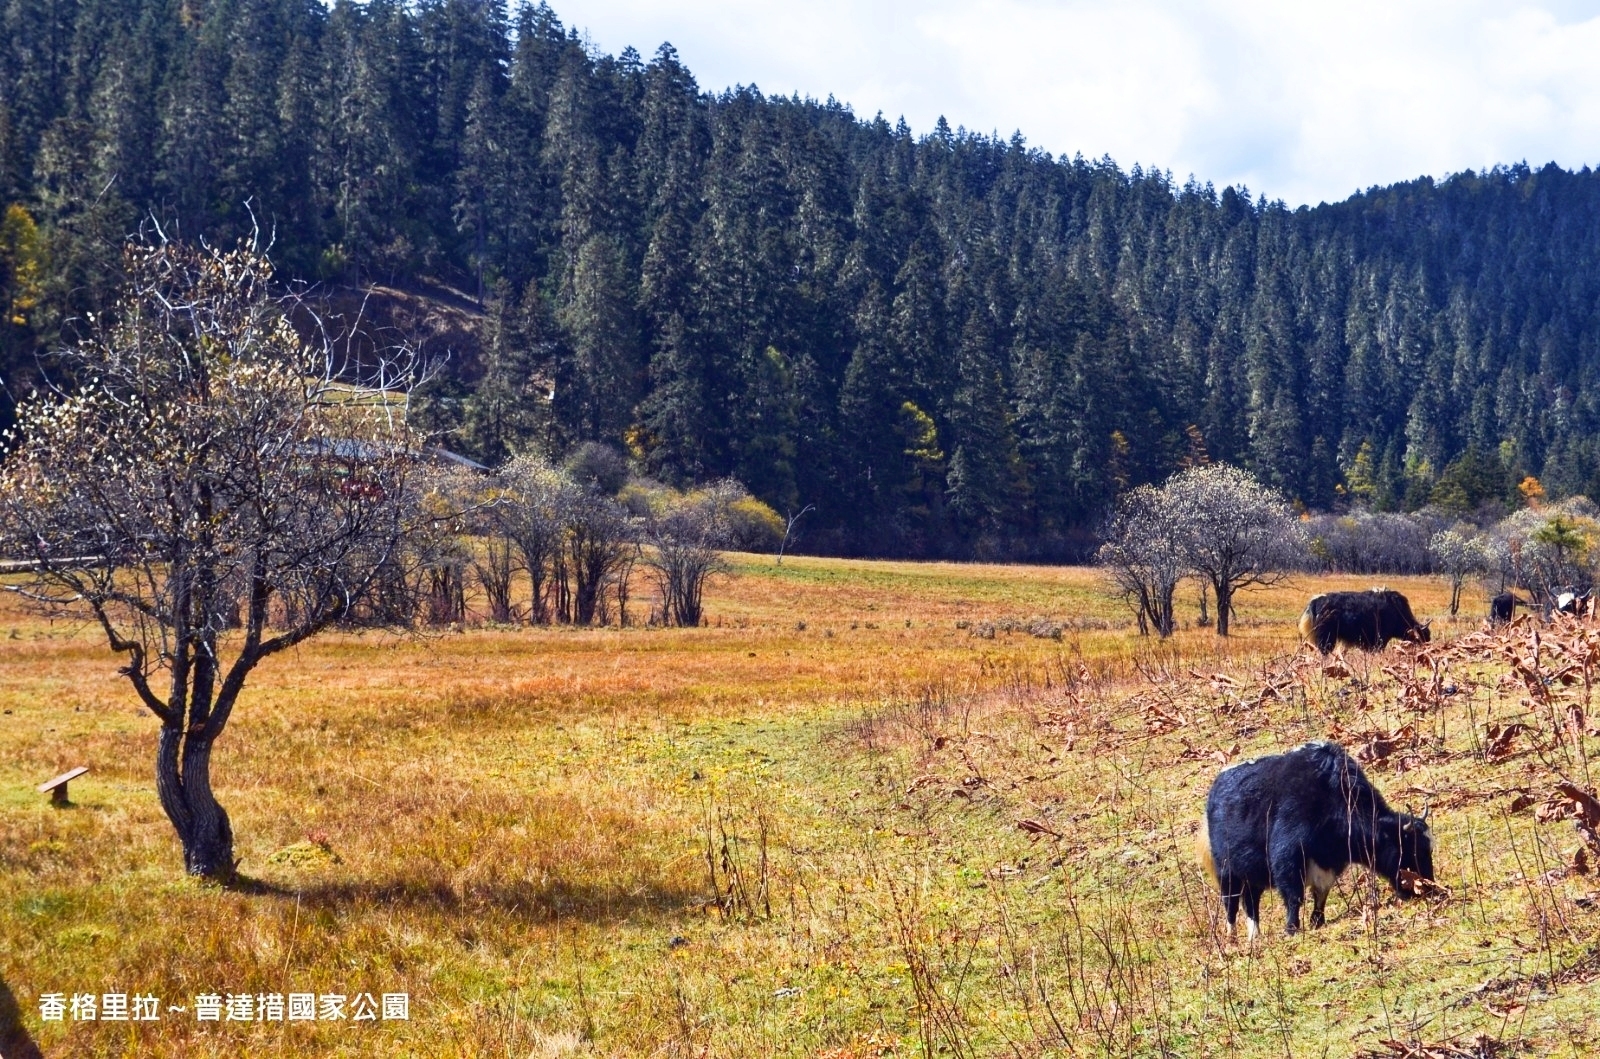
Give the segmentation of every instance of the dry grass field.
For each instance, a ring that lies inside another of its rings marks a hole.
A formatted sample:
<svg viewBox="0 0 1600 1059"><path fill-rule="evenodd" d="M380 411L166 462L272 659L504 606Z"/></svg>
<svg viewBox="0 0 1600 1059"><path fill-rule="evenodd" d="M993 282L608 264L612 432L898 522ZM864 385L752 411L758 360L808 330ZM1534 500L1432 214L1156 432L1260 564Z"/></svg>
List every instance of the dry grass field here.
<svg viewBox="0 0 1600 1059"><path fill-rule="evenodd" d="M0 597L0 1052L54 1056L935 1056L1584 1056L1600 1048L1600 884L1556 785L1563 776L1587 788L1600 735L1587 711L1589 680L1600 679L1600 628L1478 633L1479 597L1450 626L1442 583L1394 579L1435 627L1436 644L1330 666L1297 648L1293 623L1308 594L1368 581L1317 577L1242 595L1234 638L1187 627L1166 644L1140 638L1093 570L744 557L708 594L709 628L481 629L417 636L331 634L259 669L215 755L216 788L235 825L241 882L227 889L190 882L151 785L154 731L93 628L44 621ZM1259 945L1230 941L1192 853L1203 793L1222 763L1332 735L1363 754L1371 777L1396 805L1432 806L1440 891L1405 903L1353 868L1330 899L1328 927L1285 938L1281 902L1268 895ZM407 1020L198 1021L197 995L408 993ZM159 1021L40 1021L41 994L138 993L162 998ZM73 808L53 810L33 786L80 763L94 771L72 785Z"/></svg>

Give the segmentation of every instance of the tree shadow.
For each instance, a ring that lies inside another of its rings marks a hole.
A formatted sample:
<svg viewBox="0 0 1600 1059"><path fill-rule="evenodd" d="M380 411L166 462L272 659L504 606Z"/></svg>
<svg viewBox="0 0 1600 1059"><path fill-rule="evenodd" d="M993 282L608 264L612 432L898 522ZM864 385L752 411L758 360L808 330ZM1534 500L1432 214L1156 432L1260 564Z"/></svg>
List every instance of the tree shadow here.
<svg viewBox="0 0 1600 1059"><path fill-rule="evenodd" d="M22 1014L14 996L4 978L0 978L0 1055L7 1059L43 1059L43 1054L28 1032L22 1020Z"/></svg>
<svg viewBox="0 0 1600 1059"><path fill-rule="evenodd" d="M574 884L561 879L538 884L522 881L471 884L459 888L442 880L410 879L316 882L297 887L237 874L226 886L232 892L300 903L302 909L347 912L364 907L398 908L452 914L466 914L495 911L543 922L574 920L597 925L615 923L639 917L667 916L706 900L702 891L685 887L642 886L628 889Z"/></svg>

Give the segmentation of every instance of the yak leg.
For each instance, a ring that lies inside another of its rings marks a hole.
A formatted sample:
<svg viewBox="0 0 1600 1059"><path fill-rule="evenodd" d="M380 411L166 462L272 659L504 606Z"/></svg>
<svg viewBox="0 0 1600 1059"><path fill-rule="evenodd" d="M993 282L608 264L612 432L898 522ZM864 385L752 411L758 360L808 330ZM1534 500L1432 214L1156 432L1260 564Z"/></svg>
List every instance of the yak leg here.
<svg viewBox="0 0 1600 1059"><path fill-rule="evenodd" d="M1314 928L1319 928L1325 925L1325 903L1328 894L1336 883L1337 874L1313 862L1307 864L1308 878L1312 894L1314 907L1310 917L1310 925Z"/></svg>
<svg viewBox="0 0 1600 1059"><path fill-rule="evenodd" d="M1242 904L1246 919L1248 940L1252 945L1259 935L1259 905L1262 891L1248 881L1240 880L1229 880L1222 892L1223 902L1228 923L1230 939L1237 939L1237 919Z"/></svg>
<svg viewBox="0 0 1600 1059"><path fill-rule="evenodd" d="M1224 908L1228 924L1230 937L1237 936L1237 916L1240 904L1240 895L1235 892L1224 892L1223 897Z"/></svg>
<svg viewBox="0 0 1600 1059"><path fill-rule="evenodd" d="M1246 884L1242 895L1247 921L1247 940L1253 945L1260 933L1259 927L1261 890L1250 884Z"/></svg>
<svg viewBox="0 0 1600 1059"><path fill-rule="evenodd" d="M1272 871L1273 882L1285 905L1287 916L1286 933L1290 935L1298 933L1300 926L1300 910L1304 900L1304 863L1300 850L1294 849L1291 854L1275 856Z"/></svg>

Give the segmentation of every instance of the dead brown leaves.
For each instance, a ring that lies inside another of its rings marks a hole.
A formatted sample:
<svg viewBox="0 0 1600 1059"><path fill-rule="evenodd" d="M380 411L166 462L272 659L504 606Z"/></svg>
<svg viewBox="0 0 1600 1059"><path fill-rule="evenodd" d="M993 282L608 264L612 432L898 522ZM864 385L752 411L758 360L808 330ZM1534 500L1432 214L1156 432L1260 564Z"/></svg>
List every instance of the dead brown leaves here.
<svg viewBox="0 0 1600 1059"><path fill-rule="evenodd" d="M1408 869L1401 869L1399 873L1399 890L1417 897L1447 899L1451 896L1450 888Z"/></svg>
<svg viewBox="0 0 1600 1059"><path fill-rule="evenodd" d="M1397 754L1402 755L1395 762L1402 770L1411 768L1420 762L1424 741L1415 724L1409 722L1393 730L1369 729L1359 730L1348 728L1336 722L1328 730L1328 737L1347 747L1358 762L1364 765L1377 765L1387 763Z"/></svg>
<svg viewBox="0 0 1600 1059"><path fill-rule="evenodd" d="M1596 830L1600 830L1600 801L1593 792L1586 791L1570 781L1563 781L1557 784L1557 793L1567 801L1567 813L1581 823L1592 839Z"/></svg>
<svg viewBox="0 0 1600 1059"><path fill-rule="evenodd" d="M1542 631L1524 617L1500 634L1480 633L1457 642L1503 660L1509 671L1501 678L1504 685L1521 687L1531 703L1550 705L1567 689L1582 689L1585 700L1600 674L1600 628L1591 623L1571 620L1560 621Z"/></svg>
<svg viewBox="0 0 1600 1059"><path fill-rule="evenodd" d="M1396 1040L1379 1041L1377 1048L1359 1053L1357 1059L1494 1059L1508 1052L1508 1046L1496 1039L1480 1033L1465 1045L1450 1043L1409 1043Z"/></svg>
<svg viewBox="0 0 1600 1059"><path fill-rule="evenodd" d="M1485 726L1485 756L1492 762L1504 761L1513 755L1515 742L1518 736L1537 732L1531 725L1523 722L1513 722L1505 724L1491 723Z"/></svg>
<svg viewBox="0 0 1600 1059"><path fill-rule="evenodd" d="M1600 857L1600 800L1594 792L1586 790L1566 779L1556 783L1556 788L1549 800L1535 810L1535 818L1543 823L1561 819L1571 819L1581 839L1595 857ZM1588 873L1588 856L1575 857L1573 870L1580 874ZM1585 853L1581 848L1579 854Z"/></svg>
<svg viewBox="0 0 1600 1059"><path fill-rule="evenodd" d="M1180 711L1172 709L1162 704L1148 703L1144 709L1145 728L1148 734L1155 736L1168 734L1189 724L1187 717Z"/></svg>
<svg viewBox="0 0 1600 1059"><path fill-rule="evenodd" d="M1205 673L1190 667L1186 676L1197 682L1204 683L1213 694L1221 699L1228 710L1233 711L1256 709L1272 701L1289 701L1300 675L1292 668L1285 672L1265 674L1259 681L1250 682L1220 671Z"/></svg>
<svg viewBox="0 0 1600 1059"><path fill-rule="evenodd" d="M1186 740L1183 744L1184 748L1176 759L1180 761L1208 761L1225 767L1239 755L1241 746L1237 740L1227 749L1196 746Z"/></svg>
<svg viewBox="0 0 1600 1059"><path fill-rule="evenodd" d="M1058 840L1064 837L1061 832L1036 819L1029 818L1017 821L1017 825L1019 829L1033 836L1034 840L1047 835Z"/></svg>
<svg viewBox="0 0 1600 1059"><path fill-rule="evenodd" d="M1320 667L1320 671L1323 676L1334 679L1345 679L1351 677L1354 673L1342 657L1337 657Z"/></svg>

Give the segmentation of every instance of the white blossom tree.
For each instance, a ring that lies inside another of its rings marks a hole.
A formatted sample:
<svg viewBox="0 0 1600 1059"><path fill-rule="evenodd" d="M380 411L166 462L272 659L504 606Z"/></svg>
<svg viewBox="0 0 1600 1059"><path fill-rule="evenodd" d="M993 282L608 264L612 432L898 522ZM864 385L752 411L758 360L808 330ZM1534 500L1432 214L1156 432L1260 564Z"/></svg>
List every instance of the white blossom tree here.
<svg viewBox="0 0 1600 1059"><path fill-rule="evenodd" d="M1175 631L1174 597L1177 586L1190 571L1181 544L1178 519L1179 509L1166 489L1143 485L1120 497L1105 540L1096 557L1115 586L1135 609L1141 635L1147 635L1151 626L1163 639Z"/></svg>
<svg viewBox="0 0 1600 1059"><path fill-rule="evenodd" d="M1216 635L1229 636L1234 594L1244 586L1278 584L1305 561L1305 534L1284 497L1244 471L1226 464L1210 464L1180 472L1168 480L1161 489L1173 511L1180 551L1189 570L1209 583L1216 597Z"/></svg>
<svg viewBox="0 0 1600 1059"><path fill-rule="evenodd" d="M30 397L19 405L16 426L0 440L0 556L30 560L32 580L13 588L51 611L85 615L101 628L141 703L160 721L155 779L160 803L179 836L188 873L227 878L235 867L230 817L212 794L211 756L256 665L352 614L384 570L392 568L408 530L408 478L417 447L404 422L404 383L415 366L403 358L350 364L330 341L306 342L291 324L291 305L273 289L269 262L251 247L222 251L163 242L128 249L126 290L110 313L87 320L86 337L64 353L76 390ZM350 385L358 372L378 389Z"/></svg>
<svg viewBox="0 0 1600 1059"><path fill-rule="evenodd" d="M1475 536L1470 537L1453 529L1447 529L1433 535L1429 542L1429 553L1436 570L1448 578L1451 586L1450 615L1457 616L1462 591L1466 581L1474 575L1486 572L1489 567L1489 557L1481 540Z"/></svg>

